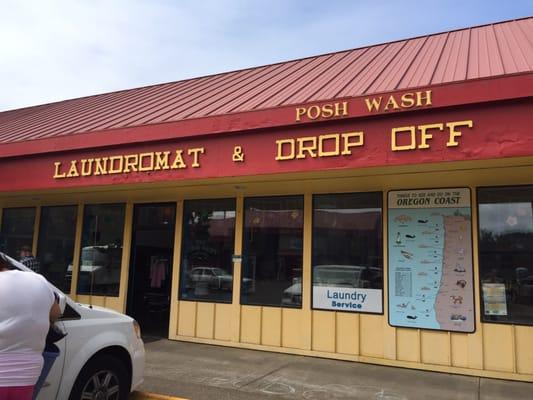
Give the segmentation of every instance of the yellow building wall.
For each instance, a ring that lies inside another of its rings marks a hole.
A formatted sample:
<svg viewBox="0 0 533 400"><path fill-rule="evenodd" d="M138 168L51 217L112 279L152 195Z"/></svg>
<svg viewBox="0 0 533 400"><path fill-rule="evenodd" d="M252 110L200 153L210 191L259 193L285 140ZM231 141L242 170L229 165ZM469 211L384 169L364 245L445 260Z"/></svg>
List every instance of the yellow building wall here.
<svg viewBox="0 0 533 400"><path fill-rule="evenodd" d="M436 164L432 165L369 169L275 176L256 177L167 185L140 185L112 190L103 190L42 193L35 201L35 195L23 195L0 198L0 217L2 207L29 205L41 206L75 201L79 205L72 289L71 293L75 293L81 236L82 205L95 202L121 201L127 203L121 283L119 297L74 296L78 301L90 302L124 312L126 303L133 204L145 202L177 201L177 213L169 335L170 339L314 356L428 370L533 382L533 327L486 323L481 323L477 231L476 187L533 184L533 158L518 159ZM384 315L311 310L311 262L312 194L319 193L383 191L383 238L387 238L387 190L430 188L438 187L470 187L472 195L472 216L476 317L476 331L471 334L443 332L391 327L388 323L387 274L387 248L384 246ZM234 263L234 288L232 305L178 300L183 199L233 197L237 198L235 254L242 253L243 198L250 196L304 194L305 204L302 309L239 305L241 264Z"/></svg>
<svg viewBox="0 0 533 400"><path fill-rule="evenodd" d="M234 305L210 305L188 301L177 301L178 324L170 329L170 339L332 358L461 374L528 381L533 382L533 327L486 323L481 323L479 280L475 281L476 332L469 334L392 327L388 324L387 273L387 249L384 248L384 315L377 315L315 310L310 310L311 266L312 193L383 191L384 237L387 237L387 217L386 196L388 190L445 187L470 187L472 195L474 277L479 276L478 263L476 187L533 183L533 169L529 166L498 169L467 169L401 174L382 174L317 182L309 185L305 182L299 183L300 191L261 190L260 195L301 193L304 188L305 201L303 287L303 308L299 309L239 305L234 295ZM222 339L214 336L213 324L225 324L228 332L232 330L232 323L241 326L237 336Z"/></svg>

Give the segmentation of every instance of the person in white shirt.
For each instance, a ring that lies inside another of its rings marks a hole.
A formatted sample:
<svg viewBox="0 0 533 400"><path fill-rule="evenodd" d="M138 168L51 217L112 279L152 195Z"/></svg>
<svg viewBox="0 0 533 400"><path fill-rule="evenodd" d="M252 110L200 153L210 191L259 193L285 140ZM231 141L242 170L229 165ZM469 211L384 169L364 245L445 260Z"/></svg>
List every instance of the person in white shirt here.
<svg viewBox="0 0 533 400"><path fill-rule="evenodd" d="M55 300L54 293L44 277L36 273L13 270L10 262L4 254L0 252L0 400L28 400L32 398L33 388L40 374L43 364L42 354L45 344L45 339L51 323L56 321L60 314L60 309Z"/></svg>

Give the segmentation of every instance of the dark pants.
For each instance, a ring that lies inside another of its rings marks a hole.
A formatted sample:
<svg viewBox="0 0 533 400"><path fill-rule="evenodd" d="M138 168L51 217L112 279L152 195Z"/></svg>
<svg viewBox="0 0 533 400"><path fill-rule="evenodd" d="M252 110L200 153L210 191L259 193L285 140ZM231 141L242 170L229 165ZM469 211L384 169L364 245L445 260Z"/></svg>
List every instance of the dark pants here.
<svg viewBox="0 0 533 400"><path fill-rule="evenodd" d="M43 357L44 361L43 368L36 384L35 385L33 393L33 399L35 400L40 390L44 384L47 377L56 359L59 355L59 348L52 344L51 345L47 345L43 353Z"/></svg>

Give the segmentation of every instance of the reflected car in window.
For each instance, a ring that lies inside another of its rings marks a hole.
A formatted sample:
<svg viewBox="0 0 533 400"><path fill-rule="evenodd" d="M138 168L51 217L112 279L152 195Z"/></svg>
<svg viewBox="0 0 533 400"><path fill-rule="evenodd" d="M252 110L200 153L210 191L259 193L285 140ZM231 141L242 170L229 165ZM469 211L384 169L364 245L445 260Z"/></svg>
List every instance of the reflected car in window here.
<svg viewBox="0 0 533 400"><path fill-rule="evenodd" d="M80 287L87 291L105 294L116 291L116 287L120 281L120 264L122 247L111 244L110 245L92 246L87 246L82 249L79 275L78 279ZM66 278L69 287L72 276L72 263L67 268Z"/></svg>
<svg viewBox="0 0 533 400"><path fill-rule="evenodd" d="M204 283L210 288L221 290L231 290L233 282L233 276L226 271L220 268L214 267L195 267L190 272L190 283L194 286Z"/></svg>
<svg viewBox="0 0 533 400"><path fill-rule="evenodd" d="M378 286L382 279L382 269L377 267L346 265L318 265L313 267L313 286L326 286L352 288L376 288L376 282Z"/></svg>
<svg viewBox="0 0 533 400"><path fill-rule="evenodd" d="M302 289L301 278L293 278L293 285L292 285L283 291L282 304L288 306L300 306L302 303Z"/></svg>
<svg viewBox="0 0 533 400"><path fill-rule="evenodd" d="M189 285L193 287L205 286L211 289L222 290L232 290L233 282L233 275L222 269L217 267L196 267L191 269L189 276ZM249 278L243 278L243 283L245 284L245 288L248 288L251 281Z"/></svg>

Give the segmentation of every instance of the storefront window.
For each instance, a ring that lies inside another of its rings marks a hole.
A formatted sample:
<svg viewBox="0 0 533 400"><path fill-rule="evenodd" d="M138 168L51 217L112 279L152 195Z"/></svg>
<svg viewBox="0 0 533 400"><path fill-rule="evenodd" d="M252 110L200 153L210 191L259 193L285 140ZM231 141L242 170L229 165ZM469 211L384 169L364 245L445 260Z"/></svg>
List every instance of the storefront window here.
<svg viewBox="0 0 533 400"><path fill-rule="evenodd" d="M26 208L7 208L3 209L0 242L0 250L16 260L20 260L20 253L22 248L25 247L31 249L33 244L33 236L35 217L35 208L31 207Z"/></svg>
<svg viewBox="0 0 533 400"><path fill-rule="evenodd" d="M195 200L185 201L184 210L180 282L180 299L185 300L199 300L219 302L231 302L233 285L233 266L232 259L235 237L235 199L213 199L211 200Z"/></svg>
<svg viewBox="0 0 533 400"><path fill-rule="evenodd" d="M41 213L39 235L37 257L40 263L40 272L51 282L65 293L69 293L72 274L72 269L76 226L77 210L77 206L54 206L52 207L41 207Z"/></svg>
<svg viewBox="0 0 533 400"><path fill-rule="evenodd" d="M125 204L103 204L99 205L85 205L82 235L80 266L78 281L78 294L88 294L112 296L118 296L119 290L121 271L122 250L125 210Z"/></svg>
<svg viewBox="0 0 533 400"><path fill-rule="evenodd" d="M383 266L382 255L382 193L349 193L340 194L315 195L313 199L313 253L312 257L313 275L313 308L343 311L374 312L382 313Z"/></svg>
<svg viewBox="0 0 533 400"><path fill-rule="evenodd" d="M302 279L303 207L303 196L289 196L287 197L250 198L245 199L243 254L241 289L241 304L289 307L301 307Z"/></svg>
<svg viewBox="0 0 533 400"><path fill-rule="evenodd" d="M533 325L533 186L516 187L484 188L478 190L479 224L479 254L482 304L482 319L486 322L500 322Z"/></svg>

